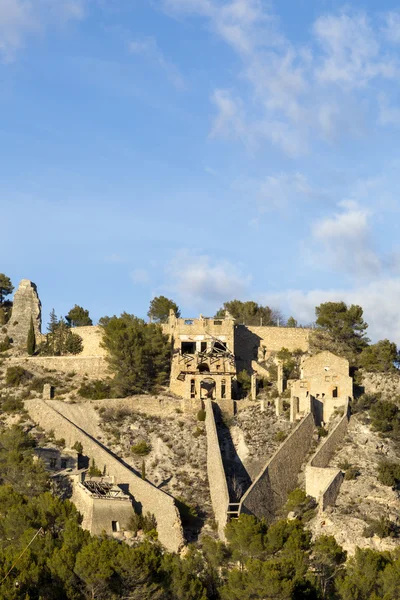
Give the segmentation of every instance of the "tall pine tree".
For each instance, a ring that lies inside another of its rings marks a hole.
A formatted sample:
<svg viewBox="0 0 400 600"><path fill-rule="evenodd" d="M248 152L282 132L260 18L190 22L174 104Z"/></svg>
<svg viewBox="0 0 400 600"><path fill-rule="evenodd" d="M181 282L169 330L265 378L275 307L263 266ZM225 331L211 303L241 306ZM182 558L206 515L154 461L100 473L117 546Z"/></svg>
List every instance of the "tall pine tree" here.
<svg viewBox="0 0 400 600"><path fill-rule="evenodd" d="M30 327L28 332L27 343L27 351L30 356L31 356L35 353L36 345L36 341L34 327L32 316L30 322Z"/></svg>

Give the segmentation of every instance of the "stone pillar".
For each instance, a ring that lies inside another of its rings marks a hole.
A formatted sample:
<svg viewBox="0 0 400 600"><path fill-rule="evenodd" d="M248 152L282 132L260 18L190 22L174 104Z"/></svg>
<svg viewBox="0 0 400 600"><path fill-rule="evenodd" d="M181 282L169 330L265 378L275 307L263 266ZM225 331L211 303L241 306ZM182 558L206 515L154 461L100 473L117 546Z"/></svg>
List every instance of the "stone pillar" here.
<svg viewBox="0 0 400 600"><path fill-rule="evenodd" d="M45 385L44 383L42 395L43 400L51 400L53 396L53 389L51 385L47 383Z"/></svg>
<svg viewBox="0 0 400 600"><path fill-rule="evenodd" d="M254 401L256 399L257 395L257 377L256 373L252 373L251 376L251 397Z"/></svg>
<svg viewBox="0 0 400 600"><path fill-rule="evenodd" d="M260 410L262 413L265 412L265 400L261 400L260 403Z"/></svg>
<svg viewBox="0 0 400 600"><path fill-rule="evenodd" d="M279 360L277 368L277 385L278 393L281 395L283 393L284 389L283 368L283 365Z"/></svg>
<svg viewBox="0 0 400 600"><path fill-rule="evenodd" d="M290 421L295 423L297 415L299 411L299 398L294 396L290 398Z"/></svg>
<svg viewBox="0 0 400 600"><path fill-rule="evenodd" d="M280 416L282 414L283 410L283 399L278 397L276 398L275 399L275 410L276 416Z"/></svg>
<svg viewBox="0 0 400 600"><path fill-rule="evenodd" d="M20 283L18 288L14 296L11 317L7 326L7 334L13 341L15 346L26 349L27 339L31 321L33 322L36 340L38 344L41 334L41 304L38 295L36 285L28 280L24 279Z"/></svg>
<svg viewBox="0 0 400 600"><path fill-rule="evenodd" d="M221 379L217 378L216 380L215 378L215 389L214 393L215 395L215 399L220 399L222 398L221 391Z"/></svg>

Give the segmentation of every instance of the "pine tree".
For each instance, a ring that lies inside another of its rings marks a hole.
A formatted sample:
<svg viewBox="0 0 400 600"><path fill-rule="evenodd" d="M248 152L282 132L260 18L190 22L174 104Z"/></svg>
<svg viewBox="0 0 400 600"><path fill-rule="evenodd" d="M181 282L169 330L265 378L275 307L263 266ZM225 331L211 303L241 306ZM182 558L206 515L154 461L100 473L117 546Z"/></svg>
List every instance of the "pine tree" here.
<svg viewBox="0 0 400 600"><path fill-rule="evenodd" d="M143 459L142 463L141 476L143 480L146 480L146 475L145 462Z"/></svg>
<svg viewBox="0 0 400 600"><path fill-rule="evenodd" d="M35 352L36 346L36 341L34 327L33 320L31 316L30 325L30 326L27 339L27 349L28 355L32 356Z"/></svg>

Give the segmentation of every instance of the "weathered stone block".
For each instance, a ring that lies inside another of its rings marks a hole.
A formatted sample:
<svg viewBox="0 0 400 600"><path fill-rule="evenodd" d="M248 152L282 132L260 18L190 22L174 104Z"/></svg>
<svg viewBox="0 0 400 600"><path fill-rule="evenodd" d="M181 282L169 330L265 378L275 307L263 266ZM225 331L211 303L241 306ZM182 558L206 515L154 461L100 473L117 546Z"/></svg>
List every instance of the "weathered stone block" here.
<svg viewBox="0 0 400 600"><path fill-rule="evenodd" d="M37 341L41 335L41 303L37 292L37 288L35 284L29 280L23 279L20 283L18 288L14 296L11 318L7 327L8 335L13 341L14 345L21 348L26 348L28 334L32 317L32 319Z"/></svg>

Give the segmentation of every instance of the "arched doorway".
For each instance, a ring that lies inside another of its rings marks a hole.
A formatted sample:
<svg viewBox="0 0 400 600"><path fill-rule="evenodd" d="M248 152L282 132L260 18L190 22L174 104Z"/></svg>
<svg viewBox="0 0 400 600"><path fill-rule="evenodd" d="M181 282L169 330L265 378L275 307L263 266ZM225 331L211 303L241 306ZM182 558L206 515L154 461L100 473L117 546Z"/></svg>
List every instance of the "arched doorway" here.
<svg viewBox="0 0 400 600"><path fill-rule="evenodd" d="M202 399L208 398L210 399L214 399L215 397L215 389L216 385L215 380L209 377L204 378L206 379L201 380L200 387L200 394Z"/></svg>
<svg viewBox="0 0 400 600"><path fill-rule="evenodd" d="M198 365L198 371L201 373L210 372L210 368L208 364L203 362Z"/></svg>

